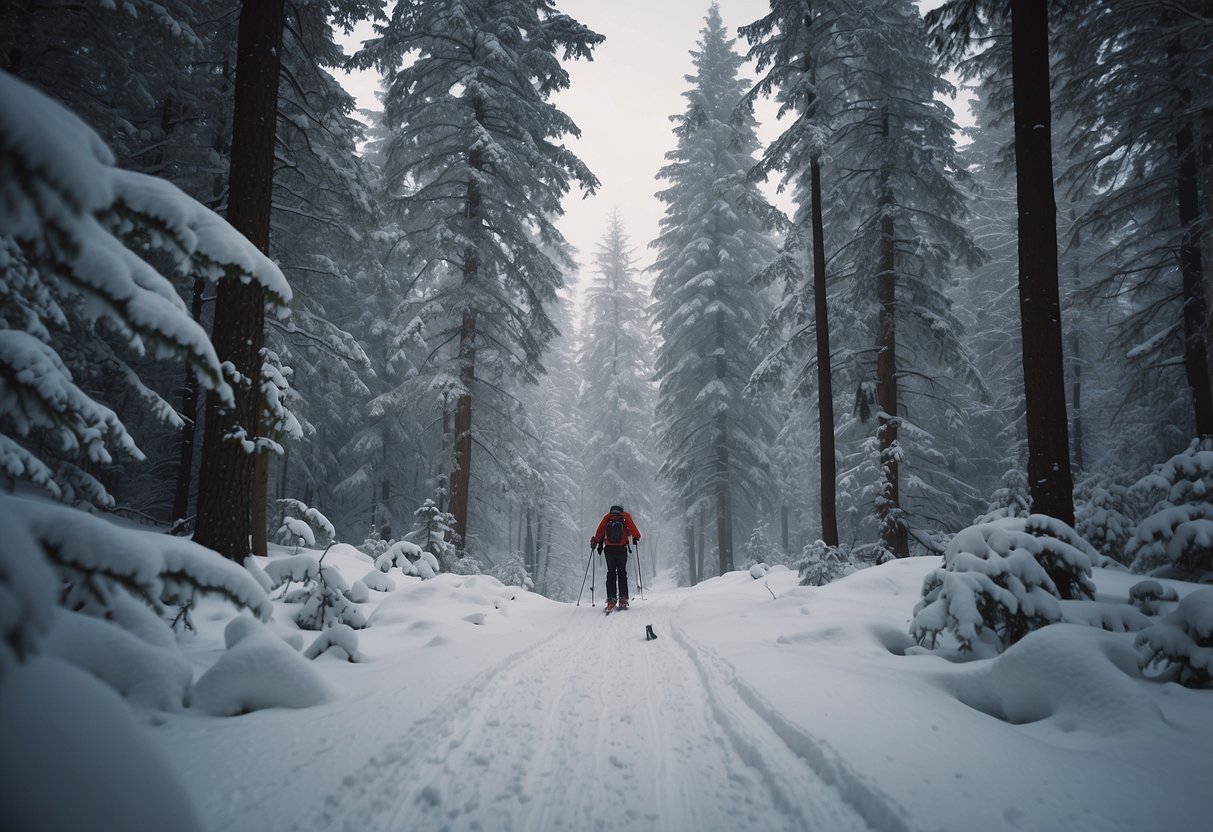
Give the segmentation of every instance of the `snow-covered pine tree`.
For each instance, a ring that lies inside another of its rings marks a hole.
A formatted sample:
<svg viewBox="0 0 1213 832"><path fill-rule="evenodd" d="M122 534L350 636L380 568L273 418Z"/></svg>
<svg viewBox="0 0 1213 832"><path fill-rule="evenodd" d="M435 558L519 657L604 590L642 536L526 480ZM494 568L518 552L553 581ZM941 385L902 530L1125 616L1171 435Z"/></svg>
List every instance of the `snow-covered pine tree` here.
<svg viewBox="0 0 1213 832"><path fill-rule="evenodd" d="M744 517L742 499L753 512L770 486L768 444L776 433L767 409L747 400L743 391L758 360L750 344L768 310L765 300L748 282L776 253L753 209L764 201L747 175L755 163L755 123L751 115L736 112L748 83L737 74L743 62L726 33L717 3L709 8L694 59L686 112L673 117L677 144L659 175L670 184L657 197L667 204L659 236L651 245L657 250L653 313L659 337L655 366L659 389L656 409L658 450L664 455L659 473L673 485L675 504L689 512L695 505L710 506L715 519L719 574L733 569L733 522Z"/></svg>
<svg viewBox="0 0 1213 832"><path fill-rule="evenodd" d="M389 78L385 101L385 123L393 134L384 152L386 177L398 190L398 216L411 244L417 270L437 270L446 281L424 314L450 323L437 337L456 346L449 390L455 396L454 453L450 509L456 520L456 544L462 548L467 531L472 459L472 409L476 388L478 354L493 348L510 371L531 378L542 372L540 357L555 331L546 309L562 282L560 266L568 263L567 245L553 223L572 182L592 192L598 181L560 141L567 134L578 135L576 124L550 102L551 95L570 84L560 59L588 58L602 37L556 9L550 0L471 0L455 4L426 0L396 4L389 19L355 59L362 66L378 66Z"/></svg>
<svg viewBox="0 0 1213 832"><path fill-rule="evenodd" d="M880 481L875 497L881 544L887 554L901 556L908 554L909 513L901 482L909 466L916 470L906 478L924 525L951 525L971 513L969 488L950 470L946 441L960 426L958 399L963 392L985 392L982 379L961 339L962 328L945 293L954 263L974 265L981 257L962 224L965 199L955 183L964 176L955 150L952 114L935 96L950 89L927 45L925 28L914 4L906 0L887 0L867 6L861 24L852 34L857 47L841 78L850 106L839 116L830 146L831 167L824 172L830 221L846 230L838 259L838 276L848 284L843 307L858 323L840 331L859 332L876 342L867 349L851 341L860 417L869 407L876 415ZM921 404L912 412L908 404L915 399Z"/></svg>
<svg viewBox="0 0 1213 832"><path fill-rule="evenodd" d="M0 163L4 166L0 248L4 252L0 315L0 377L4 378L3 467L10 477L29 479L71 501L105 501L104 489L78 465L50 469L24 441L36 431L59 447L79 450L81 460L109 461L111 448L142 456L117 415L78 387L56 350L57 334L73 322L87 333L107 329L135 352L182 358L221 400L230 400L231 391L223 378L215 351L168 281L142 257L165 257L179 269L215 279L226 274L243 276L279 300L289 299L289 290L279 270L220 218L164 181L114 168L111 153L97 135L66 109L9 75L0 75ZM141 384L132 369L132 384Z"/></svg>
<svg viewBox="0 0 1213 832"><path fill-rule="evenodd" d="M648 303L647 291L640 283L622 221L613 211L596 254L596 271L585 292L583 339L580 361L583 381L581 407L590 428L582 458L587 472L585 498L589 507L604 511L612 503L624 504L636 516L652 516L655 467L652 440L653 391L649 379L652 373L652 337L648 317L644 313Z"/></svg>
<svg viewBox="0 0 1213 832"><path fill-rule="evenodd" d="M1084 188L1093 193L1090 207L1075 219L1078 232L1114 243L1094 262L1099 279L1096 291L1121 298L1142 298L1121 326L1135 348L1132 355L1148 380L1157 383L1158 401L1176 387L1173 378L1156 370L1160 367L1184 368L1195 435L1213 435L1213 376L1209 317L1212 280L1206 231L1213 208L1213 167L1207 149L1210 121L1209 108L1200 103L1213 82L1209 33L1213 28L1213 9L1206 3L1187 4L1181 9L1139 0L1113 3L1102 0L1072 7L1057 37L1060 86L1057 103L1074 119L1066 147L1073 162L1064 170L1063 180L1070 189Z"/></svg>

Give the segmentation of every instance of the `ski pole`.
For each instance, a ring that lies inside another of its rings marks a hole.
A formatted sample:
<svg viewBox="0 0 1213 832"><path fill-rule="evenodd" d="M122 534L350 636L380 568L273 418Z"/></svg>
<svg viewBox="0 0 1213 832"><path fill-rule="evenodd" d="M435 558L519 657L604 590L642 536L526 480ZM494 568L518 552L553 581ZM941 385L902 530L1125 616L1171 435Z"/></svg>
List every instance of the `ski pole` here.
<svg viewBox="0 0 1213 832"><path fill-rule="evenodd" d="M594 552L591 547L589 559L588 558L585 573L583 576L583 582L580 589L576 606L580 606L580 601L583 593L587 575L588 575L590 567L590 561L592 560ZM593 599L593 587L591 587L592 591L592 601Z"/></svg>
<svg viewBox="0 0 1213 832"><path fill-rule="evenodd" d="M640 549L640 541L636 541L636 552L637 556L636 560L637 582L640 592L641 600L645 600L644 593L644 588L641 569L642 563L642 559Z"/></svg>

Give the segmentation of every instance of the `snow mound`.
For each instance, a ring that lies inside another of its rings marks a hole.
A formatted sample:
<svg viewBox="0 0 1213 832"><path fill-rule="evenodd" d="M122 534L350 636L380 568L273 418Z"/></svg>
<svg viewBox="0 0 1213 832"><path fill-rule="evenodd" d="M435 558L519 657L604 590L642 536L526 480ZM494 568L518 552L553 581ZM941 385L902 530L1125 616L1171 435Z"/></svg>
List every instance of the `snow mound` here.
<svg viewBox="0 0 1213 832"><path fill-rule="evenodd" d="M155 646L111 622L83 614L60 610L43 645L47 654L87 671L132 702L163 710L174 710L183 706L193 679L193 666L176 647Z"/></svg>
<svg viewBox="0 0 1213 832"><path fill-rule="evenodd" d="M348 625L339 623L321 632L318 636L303 654L308 659L314 659L335 647L343 653L349 662L359 662L364 659L359 650L359 641L356 631Z"/></svg>
<svg viewBox="0 0 1213 832"><path fill-rule="evenodd" d="M1123 637L1079 625L1058 624L1033 632L979 669L944 677L942 682L962 703L1000 720L1017 725L1046 722L1062 733L1084 732L1106 737L1149 726L1163 728L1166 723L1154 699L1143 689L1135 651Z"/></svg>
<svg viewBox="0 0 1213 832"><path fill-rule="evenodd" d="M34 832L93 829L136 830L172 829L176 832L200 832L202 826L183 786L173 774L174 767L144 736L129 709L115 693L85 673L53 659L36 659L12 675L0 688L0 754L0 800L5 828Z"/></svg>
<svg viewBox="0 0 1213 832"><path fill-rule="evenodd" d="M380 592L392 592L395 588L395 583L391 577L377 570L371 570L360 580L368 589Z"/></svg>
<svg viewBox="0 0 1213 832"><path fill-rule="evenodd" d="M327 703L335 698L335 690L309 662L282 640L267 631L261 634L246 634L208 670L199 679L193 690L193 704L201 711L216 716L231 716L273 707L304 708Z"/></svg>

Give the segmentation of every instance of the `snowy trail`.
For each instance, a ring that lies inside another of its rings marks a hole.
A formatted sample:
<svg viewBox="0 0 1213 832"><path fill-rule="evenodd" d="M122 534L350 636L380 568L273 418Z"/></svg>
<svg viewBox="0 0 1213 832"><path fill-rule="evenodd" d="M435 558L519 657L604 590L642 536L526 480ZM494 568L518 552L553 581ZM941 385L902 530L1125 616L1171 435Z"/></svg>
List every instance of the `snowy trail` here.
<svg viewBox="0 0 1213 832"><path fill-rule="evenodd" d="M871 810L879 798L867 792L857 800L846 777L790 742L786 731L748 697L725 666L674 628L677 593L604 617L599 608L583 606L562 614L551 637L493 666L455 692L446 703L398 739L390 740L359 770L345 776L338 791L323 798L320 814L327 827L351 830L558 830L607 829L623 823L630 829L759 830L867 830L865 816L881 827L896 828L885 813ZM644 641L644 624L652 623L659 640Z"/></svg>

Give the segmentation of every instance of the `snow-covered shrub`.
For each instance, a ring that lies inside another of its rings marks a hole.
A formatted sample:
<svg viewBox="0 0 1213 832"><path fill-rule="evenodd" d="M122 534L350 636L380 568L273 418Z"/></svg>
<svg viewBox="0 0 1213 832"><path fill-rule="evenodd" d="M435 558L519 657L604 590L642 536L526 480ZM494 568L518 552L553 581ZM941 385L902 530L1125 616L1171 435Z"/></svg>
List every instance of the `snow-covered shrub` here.
<svg viewBox="0 0 1213 832"><path fill-rule="evenodd" d="M394 565L404 574L429 579L439 573L439 563L434 555L411 542L402 540L393 544L375 560L375 567L386 574Z"/></svg>
<svg viewBox="0 0 1213 832"><path fill-rule="evenodd" d="M60 355L57 343L71 338L80 350L93 350L116 369L115 376L158 417L176 426L182 423L174 408L148 387L109 341L118 338L131 354L182 359L204 386L230 402L232 394L206 332L192 317L173 284L144 257L151 250L181 271L214 280L224 277L251 279L265 286L270 302L284 306L292 294L280 271L263 253L212 211L161 179L114 168L114 157L98 135L67 109L10 75L0 73L0 468L12 477L31 481L58 498L109 502L101 485L68 457L96 464L110 464L113 449L139 460L144 457L116 414L82 389ZM54 467L40 457L44 447L65 455ZM21 442L36 431L40 436L37 454ZM112 338L104 340L94 334L102 328Z"/></svg>
<svg viewBox="0 0 1213 832"><path fill-rule="evenodd" d="M942 567L932 571L924 580L922 600L916 605L910 630L917 643L934 648L941 633L954 637L961 651L987 655L997 654L1033 630L1064 619L1060 599L1093 599L1090 558L1082 540L1066 524L1041 514L1022 518L1011 517L967 527L954 537L945 551Z"/></svg>
<svg viewBox="0 0 1213 832"><path fill-rule="evenodd" d="M1154 501L1152 508L1127 544L1125 552L1135 572L1184 578L1199 581L1213 579L1213 438L1193 440L1186 451L1173 457L1134 485L1133 489Z"/></svg>
<svg viewBox="0 0 1213 832"><path fill-rule="evenodd" d="M505 558L491 570L491 575L505 585L521 587L528 589L533 589L533 581L526 569L524 557L521 552L513 552Z"/></svg>
<svg viewBox="0 0 1213 832"><path fill-rule="evenodd" d="M264 573L269 578L271 590L283 587L283 597L291 582L306 583L314 580L319 576L321 567L318 559L310 555L304 554L299 554L270 560L263 569Z"/></svg>
<svg viewBox="0 0 1213 832"><path fill-rule="evenodd" d="M1100 553L1120 563L1126 563L1125 546L1132 535L1135 525L1129 514L1129 492L1124 486L1111 482L1104 482L1100 484L1089 485L1085 484L1079 489L1084 498L1078 501L1076 508L1076 531Z"/></svg>
<svg viewBox="0 0 1213 832"><path fill-rule="evenodd" d="M428 499L414 512L415 522L414 529L405 536L405 540L414 543L435 556L442 569L450 572L450 565L457 555L457 549L450 540L455 522L454 516L448 512L443 512L432 499Z"/></svg>
<svg viewBox="0 0 1213 832"><path fill-rule="evenodd" d="M841 547L831 547L819 539L804 547L797 569L800 577L800 586L823 586L853 571L854 567L846 553Z"/></svg>
<svg viewBox="0 0 1213 832"><path fill-rule="evenodd" d="M1140 633L1136 640L1141 668L1149 677L1167 681L1176 681L1187 687L1207 689L1213 688L1213 588L1201 588L1190 593L1181 600L1174 611L1160 618L1151 626Z"/></svg>
<svg viewBox="0 0 1213 832"><path fill-rule="evenodd" d="M1133 585L1129 591L1129 603L1147 616L1155 616L1167 610L1167 604L1176 602L1178 598L1176 591L1170 587L1164 587L1155 580L1144 580Z"/></svg>
<svg viewBox="0 0 1213 832"><path fill-rule="evenodd" d="M309 507L300 501L292 499L279 499L278 503L282 517L281 525L277 532L278 543L285 546L293 545L297 547L303 545L311 547L326 546L336 540L335 529L326 517L317 510Z"/></svg>
<svg viewBox="0 0 1213 832"><path fill-rule="evenodd" d="M356 580L351 583L349 588L345 593L347 599L356 604L366 603L370 598L370 591L368 586L361 580Z"/></svg>
<svg viewBox="0 0 1213 832"><path fill-rule="evenodd" d="M359 643L357 634L354 629L344 624L337 624L322 631L304 653L304 657L313 660L335 646L344 652L349 662L359 662L363 660L359 650Z"/></svg>
<svg viewBox="0 0 1213 832"><path fill-rule="evenodd" d="M363 542L363 543L355 548L374 559L376 559L388 549L396 541L382 538L379 531L373 531Z"/></svg>
<svg viewBox="0 0 1213 832"><path fill-rule="evenodd" d="M321 565L318 575L300 591L298 598L302 603L302 607L296 617L296 622L302 630L321 630L342 623L359 630L367 625L365 615L348 596L350 586L336 569Z"/></svg>
<svg viewBox="0 0 1213 832"><path fill-rule="evenodd" d="M756 525L742 550L745 557L741 568L747 569L756 564L772 564L780 561L779 553L769 538L769 527L767 521L763 520Z"/></svg>
<svg viewBox="0 0 1213 832"><path fill-rule="evenodd" d="M449 565L449 571L453 574L467 576L482 574L483 568L479 560L471 554L466 553L461 557L456 557L452 559Z"/></svg>

